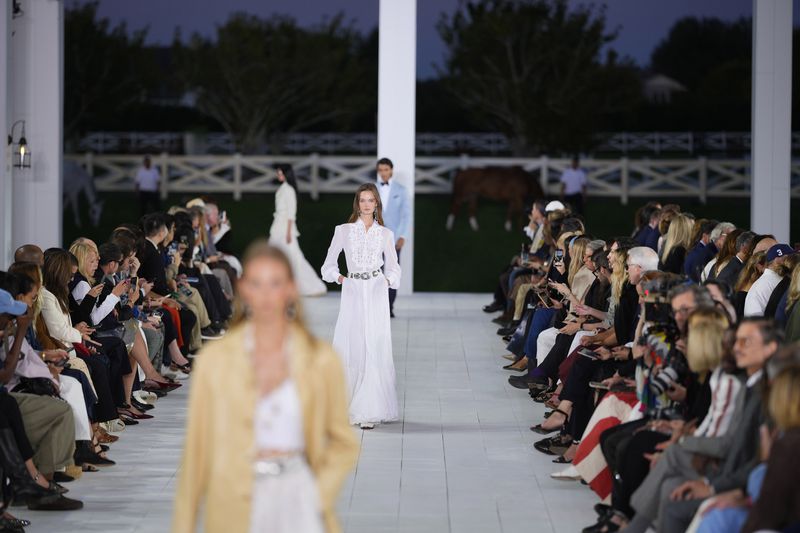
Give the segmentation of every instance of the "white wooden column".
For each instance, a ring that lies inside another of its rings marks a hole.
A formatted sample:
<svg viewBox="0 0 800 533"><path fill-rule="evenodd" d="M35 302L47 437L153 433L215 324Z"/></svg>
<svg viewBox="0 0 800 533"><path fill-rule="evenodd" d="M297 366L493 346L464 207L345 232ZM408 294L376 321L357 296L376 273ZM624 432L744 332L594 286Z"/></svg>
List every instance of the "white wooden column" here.
<svg viewBox="0 0 800 533"><path fill-rule="evenodd" d="M790 191L792 76L792 0L753 0L752 127L752 170L751 227L756 233L773 233L779 242L789 243L790 203Z"/></svg>
<svg viewBox="0 0 800 533"><path fill-rule="evenodd" d="M13 253L12 234L12 214L13 198L10 148L6 144L12 123L10 117L10 99L11 17L12 2L0 2L0 141L2 160L0 164L0 269L5 270L11 262Z"/></svg>
<svg viewBox="0 0 800 533"><path fill-rule="evenodd" d="M380 0L379 15L379 53L377 158L387 157L394 162L394 179L398 179L407 188L411 207L411 226L401 255L402 279L400 293L407 294L413 292L414 241L413 237L414 219L415 165L415 125L416 43L417 39L416 22L416 0Z"/></svg>
<svg viewBox="0 0 800 533"><path fill-rule="evenodd" d="M25 134L32 155L30 169L13 169L12 247L32 242L44 249L55 246L62 246L62 215L63 91L63 5L61 0L37 0L20 3L25 13L12 20L13 34L11 41L11 115L7 121L9 125L17 120L25 120ZM18 126L15 136L15 142L21 132Z"/></svg>

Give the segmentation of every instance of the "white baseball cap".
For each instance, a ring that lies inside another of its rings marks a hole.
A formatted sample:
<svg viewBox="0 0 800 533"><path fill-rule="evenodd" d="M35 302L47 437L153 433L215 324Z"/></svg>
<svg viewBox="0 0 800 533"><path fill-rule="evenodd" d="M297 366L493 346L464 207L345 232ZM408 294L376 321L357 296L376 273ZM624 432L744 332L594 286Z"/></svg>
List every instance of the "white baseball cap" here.
<svg viewBox="0 0 800 533"><path fill-rule="evenodd" d="M552 201L547 204L545 208L545 212L549 212L554 211L565 209L565 207L563 203L559 201Z"/></svg>

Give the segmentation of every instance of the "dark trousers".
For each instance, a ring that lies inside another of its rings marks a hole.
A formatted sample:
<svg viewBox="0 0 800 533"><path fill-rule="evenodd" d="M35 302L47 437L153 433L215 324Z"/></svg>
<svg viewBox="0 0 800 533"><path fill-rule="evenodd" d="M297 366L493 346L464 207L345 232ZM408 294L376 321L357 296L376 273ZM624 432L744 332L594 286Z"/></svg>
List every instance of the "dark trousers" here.
<svg viewBox="0 0 800 533"><path fill-rule="evenodd" d="M393 312L393 308L394 302L396 298L397 290L395 289L390 288L388 289L389 293L389 300L390 312L394 313ZM400 261L401 250L397 248L397 251L398 265Z"/></svg>
<svg viewBox="0 0 800 533"><path fill-rule="evenodd" d="M160 197L158 191L139 191L139 196L141 212L143 216L147 214L160 211Z"/></svg>
<svg viewBox="0 0 800 533"><path fill-rule="evenodd" d="M94 340L102 345L102 352L108 357L109 363L109 384L114 404L119 407L127 403L124 394L123 376L130 374L132 370L128 356L127 348L123 340L114 336L94 338Z"/></svg>
<svg viewBox="0 0 800 533"><path fill-rule="evenodd" d="M578 194L566 195L564 199L566 203L570 205L575 213L583 215L584 211L584 198L582 193L576 193Z"/></svg>
<svg viewBox="0 0 800 533"><path fill-rule="evenodd" d="M111 393L109 370L110 362L106 356L100 353L87 356L78 356L86 363L96 391L98 400L94 410L94 418L91 422L106 422L118 418L118 414L115 406L112 391Z"/></svg>

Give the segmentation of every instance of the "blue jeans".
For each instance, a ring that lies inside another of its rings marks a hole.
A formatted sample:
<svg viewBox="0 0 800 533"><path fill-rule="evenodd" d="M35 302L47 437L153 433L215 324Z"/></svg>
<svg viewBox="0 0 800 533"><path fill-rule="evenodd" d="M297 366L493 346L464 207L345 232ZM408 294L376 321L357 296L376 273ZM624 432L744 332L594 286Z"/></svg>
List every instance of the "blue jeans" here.
<svg viewBox="0 0 800 533"><path fill-rule="evenodd" d="M527 333L527 337L519 336L512 339L507 348L510 352L520 355L517 352L524 339L523 349L521 353L528 357L528 372L531 373L536 366L536 353L537 347L536 342L540 333L549 327L556 310L545 308L539 308L535 310L530 322Z"/></svg>
<svg viewBox="0 0 800 533"><path fill-rule="evenodd" d="M704 517L698 530L698 533L723 533L735 531L740 531L748 517L749 509L743 508L728 508L724 509L715 509L707 513ZM766 471L766 464L763 463L752 470L749 476L747 490L748 493L755 502L758 498Z"/></svg>

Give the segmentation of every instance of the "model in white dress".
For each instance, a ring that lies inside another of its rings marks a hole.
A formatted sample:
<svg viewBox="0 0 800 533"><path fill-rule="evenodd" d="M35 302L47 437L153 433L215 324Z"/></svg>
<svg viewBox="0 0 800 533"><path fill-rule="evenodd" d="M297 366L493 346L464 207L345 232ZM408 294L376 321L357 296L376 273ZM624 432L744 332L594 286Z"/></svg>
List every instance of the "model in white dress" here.
<svg viewBox="0 0 800 533"><path fill-rule="evenodd" d="M299 292L303 296L318 296L323 295L328 291L325 285L318 277L315 270L307 261L299 246L298 238L300 234L296 226L297 200L295 189L284 180L276 192L275 211L272 225L270 229L269 243L281 249L287 254L292 266Z"/></svg>
<svg viewBox="0 0 800 533"><path fill-rule="evenodd" d="M332 344L343 359L349 394L349 416L351 424L361 424L363 428L369 428L376 423L395 421L398 417L387 286L398 289L401 273L396 254L393 233L374 220L368 229L360 217L356 222L337 226L322 270L323 280L342 284L341 304ZM348 276L341 276L338 265L338 257L343 250L345 254Z"/></svg>

